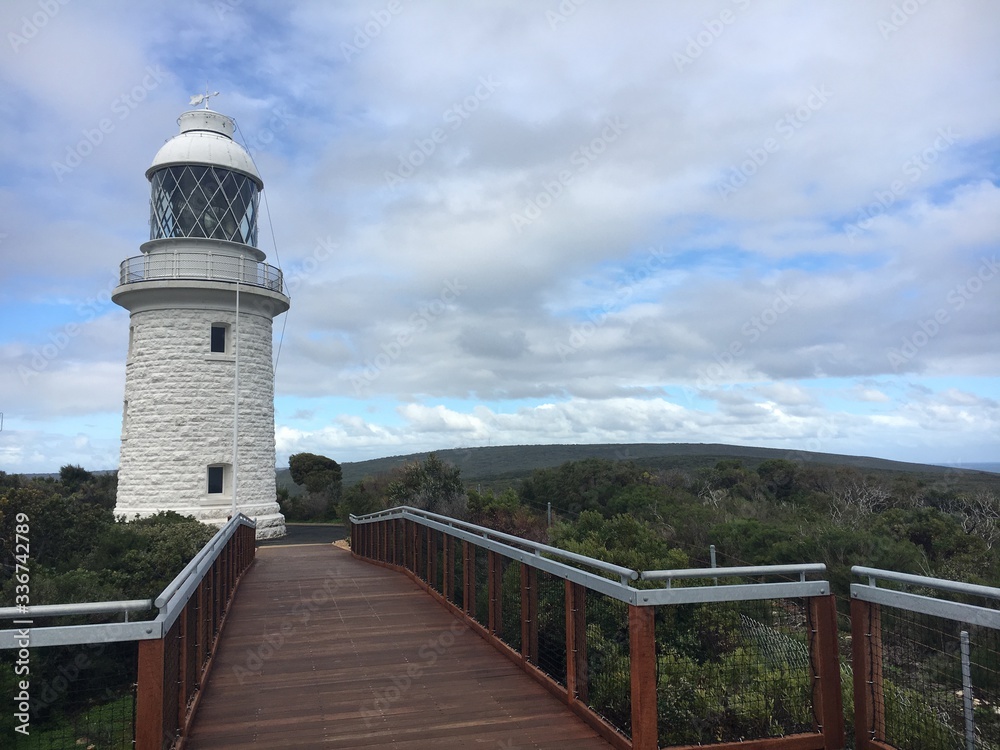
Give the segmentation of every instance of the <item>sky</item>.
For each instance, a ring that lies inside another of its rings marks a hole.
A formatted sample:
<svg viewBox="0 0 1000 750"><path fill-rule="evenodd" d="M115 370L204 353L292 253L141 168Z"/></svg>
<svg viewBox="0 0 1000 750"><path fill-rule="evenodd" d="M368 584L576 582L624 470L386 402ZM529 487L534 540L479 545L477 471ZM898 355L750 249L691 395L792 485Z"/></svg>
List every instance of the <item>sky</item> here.
<svg viewBox="0 0 1000 750"><path fill-rule="evenodd" d="M219 91L210 106L233 117L265 183L259 246L285 274L292 309L275 321L277 463L302 450L349 461L438 449L512 444L666 442L727 443L947 464L1000 461L1000 5L991 0L661 1L533 0L327 2L323 0L243 1L5 0L0 6L0 471L49 473L70 462L91 469L117 468L129 314L109 301L121 263L149 238L147 167L195 93Z"/></svg>

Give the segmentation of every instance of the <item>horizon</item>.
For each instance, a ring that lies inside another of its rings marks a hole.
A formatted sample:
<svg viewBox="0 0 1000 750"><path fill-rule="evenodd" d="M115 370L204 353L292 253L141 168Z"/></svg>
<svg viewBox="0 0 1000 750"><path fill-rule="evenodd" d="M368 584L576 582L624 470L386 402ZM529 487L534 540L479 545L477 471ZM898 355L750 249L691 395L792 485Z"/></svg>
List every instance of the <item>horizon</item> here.
<svg viewBox="0 0 1000 750"><path fill-rule="evenodd" d="M928 4L880 0L857 7L788 3L772 14L745 0L629 6L507 0L468 7L436 4L237 0L153 7L116 0L90 5L13 0L0 6L0 69L6 92L0 165L0 246L5 256L0 312L0 470L42 474L53 464L118 466L129 315L109 301L121 264L149 238L149 163L195 95L218 91L210 107L232 117L265 182L259 243L269 263L282 268L293 306L274 322L277 463L298 452L320 453L346 463L457 446L698 442L812 451L945 466L996 462L1000 456L1000 204L1000 53L991 30L1000 26L1000 5L984 0Z"/></svg>
<svg viewBox="0 0 1000 750"><path fill-rule="evenodd" d="M440 448L408 453L383 455L357 461L338 461L340 465L363 463L370 461L394 459L403 459L415 456L444 453L450 451L464 451L497 448L539 448L552 447L619 446L626 447L634 445L697 445L709 448L715 446L726 448L744 448L750 451L762 448L772 450L766 446L748 446L712 443L588 443L567 444L563 443L551 443L549 444L519 444L488 446L466 446L450 448ZM1000 473L1000 461L996 462L979 462L960 464L944 464L915 462L896 462L898 463L911 463L915 466L927 466L945 469L960 469L990 473ZM856 458L895 462L895 459L884 459L874 456L867 456L848 454L828 454L820 453L817 455L834 455L846 458ZM46 477L59 475L59 469L38 472L12 472L30 477L39 476ZM118 468L107 468L93 469L81 466L92 474L99 474L117 472ZM289 471L287 461L284 465L276 464L275 468L276 472ZM795 451L794 455L801 455L809 451ZM628 456L624 456L619 460L630 460Z"/></svg>

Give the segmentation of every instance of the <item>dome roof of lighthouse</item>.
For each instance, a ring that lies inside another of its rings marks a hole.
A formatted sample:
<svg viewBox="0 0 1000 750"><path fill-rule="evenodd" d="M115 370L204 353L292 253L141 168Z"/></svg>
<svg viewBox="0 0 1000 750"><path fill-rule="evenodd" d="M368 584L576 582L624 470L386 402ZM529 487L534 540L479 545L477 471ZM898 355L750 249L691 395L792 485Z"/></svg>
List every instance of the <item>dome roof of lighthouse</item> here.
<svg viewBox="0 0 1000 750"><path fill-rule="evenodd" d="M202 109L183 113L178 119L180 133L169 140L159 149L146 173L147 179L158 170L169 166L193 164L219 167L247 175L253 179L259 189L263 189L263 182L248 152L232 139L234 120L213 110Z"/></svg>

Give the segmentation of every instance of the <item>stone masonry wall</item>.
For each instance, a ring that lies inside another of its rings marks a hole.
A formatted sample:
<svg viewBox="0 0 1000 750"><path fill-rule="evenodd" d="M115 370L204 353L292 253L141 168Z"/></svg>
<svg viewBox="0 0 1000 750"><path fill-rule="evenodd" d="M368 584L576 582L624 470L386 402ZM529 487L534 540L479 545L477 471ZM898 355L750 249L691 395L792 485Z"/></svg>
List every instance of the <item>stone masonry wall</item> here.
<svg viewBox="0 0 1000 750"><path fill-rule="evenodd" d="M233 391L235 368L231 336L235 322L234 310L158 309L134 312L131 317L130 350L127 363L121 456L116 513L129 517L170 510L213 524L224 523L232 508L231 472L226 474L225 491L220 495L207 493L207 467L211 464L231 464L233 431ZM275 459L271 317L242 311L239 320L239 419L238 510L258 520L257 538L284 535L284 523L275 496ZM210 333L212 324L229 324L226 354L210 352Z"/></svg>

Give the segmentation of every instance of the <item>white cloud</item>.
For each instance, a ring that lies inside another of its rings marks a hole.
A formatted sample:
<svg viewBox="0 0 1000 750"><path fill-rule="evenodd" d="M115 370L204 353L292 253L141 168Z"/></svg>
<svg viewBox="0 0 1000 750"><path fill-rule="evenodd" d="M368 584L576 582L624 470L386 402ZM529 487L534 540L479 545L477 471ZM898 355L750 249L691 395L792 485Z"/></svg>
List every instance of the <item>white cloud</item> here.
<svg viewBox="0 0 1000 750"><path fill-rule="evenodd" d="M397 406L367 417L343 416L321 429L298 430L278 412L278 451L320 449L362 457L466 443L691 440L772 444L927 458L945 428L949 452L975 451L993 422L1000 344L995 276L1000 197L994 172L1000 103L994 92L1000 61L993 33L1000 11L987 0L926 4L886 39L887 2L847 8L786 3L765 9L752 3L586 4L554 23L546 5L506 0L468 6L403 3L400 12L371 26L383 6L318 2L177 3L156 9L115 0L97 8L67 3L23 46L0 45L3 139L0 149L0 247L6 259L0 303L0 409L39 428L19 433L18 466L54 467L65 449L93 466L115 452L72 445L71 415L112 414L121 406L123 314L80 316L147 236L146 167L190 95L208 86L223 93L212 105L236 117L264 176L277 248L265 223L261 246L285 270L292 292L277 377L277 397L316 400L319 415L346 399ZM17 367L74 321L87 328L38 378L18 379ZM104 118L114 126L60 182L54 169ZM0 29L18 29L38 4L17 0L0 9ZM834 377L843 399L826 401L813 386ZM702 34L725 9L734 15L716 36ZM932 383L928 395L906 390L904 378ZM404 164L413 172L391 187L385 175ZM144 99L122 109L120 96L135 91ZM116 441L113 429L89 440ZM462 290L444 300L449 282Z"/></svg>

